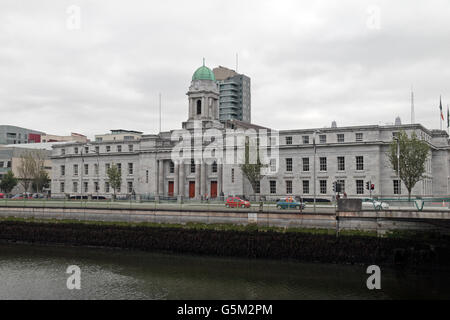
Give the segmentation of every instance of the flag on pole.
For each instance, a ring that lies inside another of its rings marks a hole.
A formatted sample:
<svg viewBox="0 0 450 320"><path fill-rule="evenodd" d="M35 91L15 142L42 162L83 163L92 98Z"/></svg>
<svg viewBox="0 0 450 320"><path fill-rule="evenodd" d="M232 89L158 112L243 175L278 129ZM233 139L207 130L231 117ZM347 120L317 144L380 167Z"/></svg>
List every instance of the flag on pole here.
<svg viewBox="0 0 450 320"><path fill-rule="evenodd" d="M450 128L450 116L449 105L447 105L447 128Z"/></svg>
<svg viewBox="0 0 450 320"><path fill-rule="evenodd" d="M441 96L440 99L440 104L439 109L440 107L440 112L441 120L444 121L444 116L442 110L442 105Z"/></svg>

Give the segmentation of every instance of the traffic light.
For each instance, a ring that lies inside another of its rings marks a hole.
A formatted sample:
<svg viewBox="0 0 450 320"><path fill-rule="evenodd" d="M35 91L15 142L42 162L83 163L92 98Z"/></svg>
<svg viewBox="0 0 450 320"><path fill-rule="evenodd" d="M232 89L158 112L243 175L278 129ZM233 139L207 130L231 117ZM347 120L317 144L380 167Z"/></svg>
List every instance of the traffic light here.
<svg viewBox="0 0 450 320"><path fill-rule="evenodd" d="M336 192L336 188L337 190L336 185L338 183L334 182L333 182L333 192Z"/></svg>
<svg viewBox="0 0 450 320"><path fill-rule="evenodd" d="M374 186L375 188L374 184L371 184L371 190L374 190Z"/></svg>
<svg viewBox="0 0 450 320"><path fill-rule="evenodd" d="M366 189L369 190L370 190L369 183L370 182L366 182Z"/></svg>

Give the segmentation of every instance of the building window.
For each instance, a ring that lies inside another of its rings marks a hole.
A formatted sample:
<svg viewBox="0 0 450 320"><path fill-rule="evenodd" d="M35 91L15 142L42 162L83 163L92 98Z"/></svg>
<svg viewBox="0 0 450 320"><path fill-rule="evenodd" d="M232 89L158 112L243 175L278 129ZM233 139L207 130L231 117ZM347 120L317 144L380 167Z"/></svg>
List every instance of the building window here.
<svg viewBox="0 0 450 320"><path fill-rule="evenodd" d="M320 157L319 160L319 170L322 171L327 171L327 158L325 157Z"/></svg>
<svg viewBox="0 0 450 320"><path fill-rule="evenodd" d="M77 154L78 154L78 147L74 147L74 153Z"/></svg>
<svg viewBox="0 0 450 320"><path fill-rule="evenodd" d="M128 173L129 175L133 175L133 163L128 163Z"/></svg>
<svg viewBox="0 0 450 320"><path fill-rule="evenodd" d="M302 183L303 188L303 192L304 194L308 194L310 193L309 186L309 180L303 180Z"/></svg>
<svg viewBox="0 0 450 320"><path fill-rule="evenodd" d="M89 174L89 168L88 164L84 164L84 174L87 175Z"/></svg>
<svg viewBox="0 0 450 320"><path fill-rule="evenodd" d="M122 152L122 147L123 146L119 145L117 147L117 152Z"/></svg>
<svg viewBox="0 0 450 320"><path fill-rule="evenodd" d="M95 151L98 155L100 149L99 146L95 146Z"/></svg>
<svg viewBox="0 0 450 320"><path fill-rule="evenodd" d="M76 193L78 192L78 182L73 182L73 192Z"/></svg>
<svg viewBox="0 0 450 320"><path fill-rule="evenodd" d="M401 194L401 185L400 180L393 180L393 186L394 194L399 195Z"/></svg>
<svg viewBox="0 0 450 320"><path fill-rule="evenodd" d="M111 148L110 146L106 146L106 152L110 152Z"/></svg>
<svg viewBox="0 0 450 320"><path fill-rule="evenodd" d="M292 158L286 158L286 171L291 172L292 172Z"/></svg>
<svg viewBox="0 0 450 320"><path fill-rule="evenodd" d="M326 135L319 135L319 142L322 143L326 143Z"/></svg>
<svg viewBox="0 0 450 320"><path fill-rule="evenodd" d="M132 181L128 181L127 186L127 192L131 194L133 191L133 183Z"/></svg>
<svg viewBox="0 0 450 320"><path fill-rule="evenodd" d="M234 183L235 179L235 172L233 167L231 170L231 182Z"/></svg>
<svg viewBox="0 0 450 320"><path fill-rule="evenodd" d="M61 176L65 176L65 165L61 165L60 168L60 174Z"/></svg>
<svg viewBox="0 0 450 320"><path fill-rule="evenodd" d="M108 163L106 163L105 166L105 171L106 175L107 173L110 168L110 164Z"/></svg>
<svg viewBox="0 0 450 320"><path fill-rule="evenodd" d="M128 145L128 150L129 152L133 152L133 147L135 146L131 145Z"/></svg>
<svg viewBox="0 0 450 320"><path fill-rule="evenodd" d="M337 180L337 182L340 186L340 192L343 193L345 192L345 180Z"/></svg>
<svg viewBox="0 0 450 320"><path fill-rule="evenodd" d="M74 164L73 167L73 169L74 175L78 175L78 164Z"/></svg>
<svg viewBox="0 0 450 320"><path fill-rule="evenodd" d="M201 115L201 100L197 100L197 115Z"/></svg>
<svg viewBox="0 0 450 320"><path fill-rule="evenodd" d="M356 193L359 194L364 194L364 181L362 180L356 180Z"/></svg>
<svg viewBox="0 0 450 320"><path fill-rule="evenodd" d="M303 144L309 144L309 136L302 136L302 140Z"/></svg>
<svg viewBox="0 0 450 320"><path fill-rule="evenodd" d="M94 167L95 175L99 175L99 164L97 163L93 165L95 166Z"/></svg>
<svg viewBox="0 0 450 320"><path fill-rule="evenodd" d="M292 136L287 136L285 139L287 145L292 145Z"/></svg>
<svg viewBox="0 0 450 320"><path fill-rule="evenodd" d="M364 157L362 156L356 156L356 170L364 170Z"/></svg>
<svg viewBox="0 0 450 320"><path fill-rule="evenodd" d="M108 193L110 192L110 186L109 182L105 182L105 192Z"/></svg>
<svg viewBox="0 0 450 320"><path fill-rule="evenodd" d="M90 153L89 152L89 147L85 146L87 147L84 147L85 153L86 154Z"/></svg>
<svg viewBox="0 0 450 320"><path fill-rule="evenodd" d="M256 183L255 187L256 187L254 191L257 195L258 194L260 193L260 181L256 181Z"/></svg>
<svg viewBox="0 0 450 320"><path fill-rule="evenodd" d="M191 173L195 173L196 169L195 163L194 159L191 159L190 171Z"/></svg>
<svg viewBox="0 0 450 320"><path fill-rule="evenodd" d="M272 194L276 194L276 181L274 180L270 180L270 193Z"/></svg>
<svg viewBox="0 0 450 320"><path fill-rule="evenodd" d="M338 167L338 171L345 171L345 157L343 156L339 156L338 158L337 156Z"/></svg>
<svg viewBox="0 0 450 320"><path fill-rule="evenodd" d="M99 183L100 182L96 181L94 183L94 188L95 192L99 192Z"/></svg>
<svg viewBox="0 0 450 320"><path fill-rule="evenodd" d="M286 180L286 193L288 194L292 194L292 180Z"/></svg>
<svg viewBox="0 0 450 320"><path fill-rule="evenodd" d="M146 170L146 183L149 183L149 170Z"/></svg>
<svg viewBox="0 0 450 320"><path fill-rule="evenodd" d="M116 164L119 174L121 174L121 163L117 163L119 164Z"/></svg>
<svg viewBox="0 0 450 320"><path fill-rule="evenodd" d="M337 134L337 142L340 143L344 142L344 134Z"/></svg>
<svg viewBox="0 0 450 320"><path fill-rule="evenodd" d="M326 194L327 192L327 180L321 180L319 181L320 189L320 193L322 194Z"/></svg>
<svg viewBox="0 0 450 320"><path fill-rule="evenodd" d="M217 163L215 160L212 164L211 170L212 168L212 173L217 173Z"/></svg>
<svg viewBox="0 0 450 320"><path fill-rule="evenodd" d="M173 161L170 161L169 164L169 173L172 173L170 174L174 173L175 170L175 166Z"/></svg>
<svg viewBox="0 0 450 320"><path fill-rule="evenodd" d="M84 192L87 193L88 191L88 182L84 182Z"/></svg>
<svg viewBox="0 0 450 320"><path fill-rule="evenodd" d="M61 150L61 155L65 155L65 150L63 147Z"/></svg>
<svg viewBox="0 0 450 320"><path fill-rule="evenodd" d="M362 142L363 140L363 133L357 133L356 132L355 137L356 142Z"/></svg>
<svg viewBox="0 0 450 320"><path fill-rule="evenodd" d="M65 189L65 185L64 182L61 182L60 185L60 192L63 193L66 191L63 189Z"/></svg>
<svg viewBox="0 0 450 320"><path fill-rule="evenodd" d="M302 170L306 172L309 172L310 170L309 158L302 158Z"/></svg>

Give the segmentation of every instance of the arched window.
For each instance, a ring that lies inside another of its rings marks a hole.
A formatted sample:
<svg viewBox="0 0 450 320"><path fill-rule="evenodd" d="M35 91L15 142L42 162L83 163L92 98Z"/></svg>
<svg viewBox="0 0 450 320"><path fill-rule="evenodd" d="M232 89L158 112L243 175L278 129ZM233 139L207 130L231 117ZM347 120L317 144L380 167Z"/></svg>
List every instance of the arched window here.
<svg viewBox="0 0 450 320"><path fill-rule="evenodd" d="M200 115L201 113L201 100L197 100L197 115Z"/></svg>

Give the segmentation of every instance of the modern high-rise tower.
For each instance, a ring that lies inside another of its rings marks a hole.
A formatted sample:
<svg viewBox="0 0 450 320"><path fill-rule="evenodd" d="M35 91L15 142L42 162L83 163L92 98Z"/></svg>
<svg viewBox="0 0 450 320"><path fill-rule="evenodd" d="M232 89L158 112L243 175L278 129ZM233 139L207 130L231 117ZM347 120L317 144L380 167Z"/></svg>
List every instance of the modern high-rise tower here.
<svg viewBox="0 0 450 320"><path fill-rule="evenodd" d="M219 87L220 96L219 103L219 117L220 121L230 120L234 119L251 123L251 87L250 78L243 74L238 74L236 71L220 66L212 70Z"/></svg>

